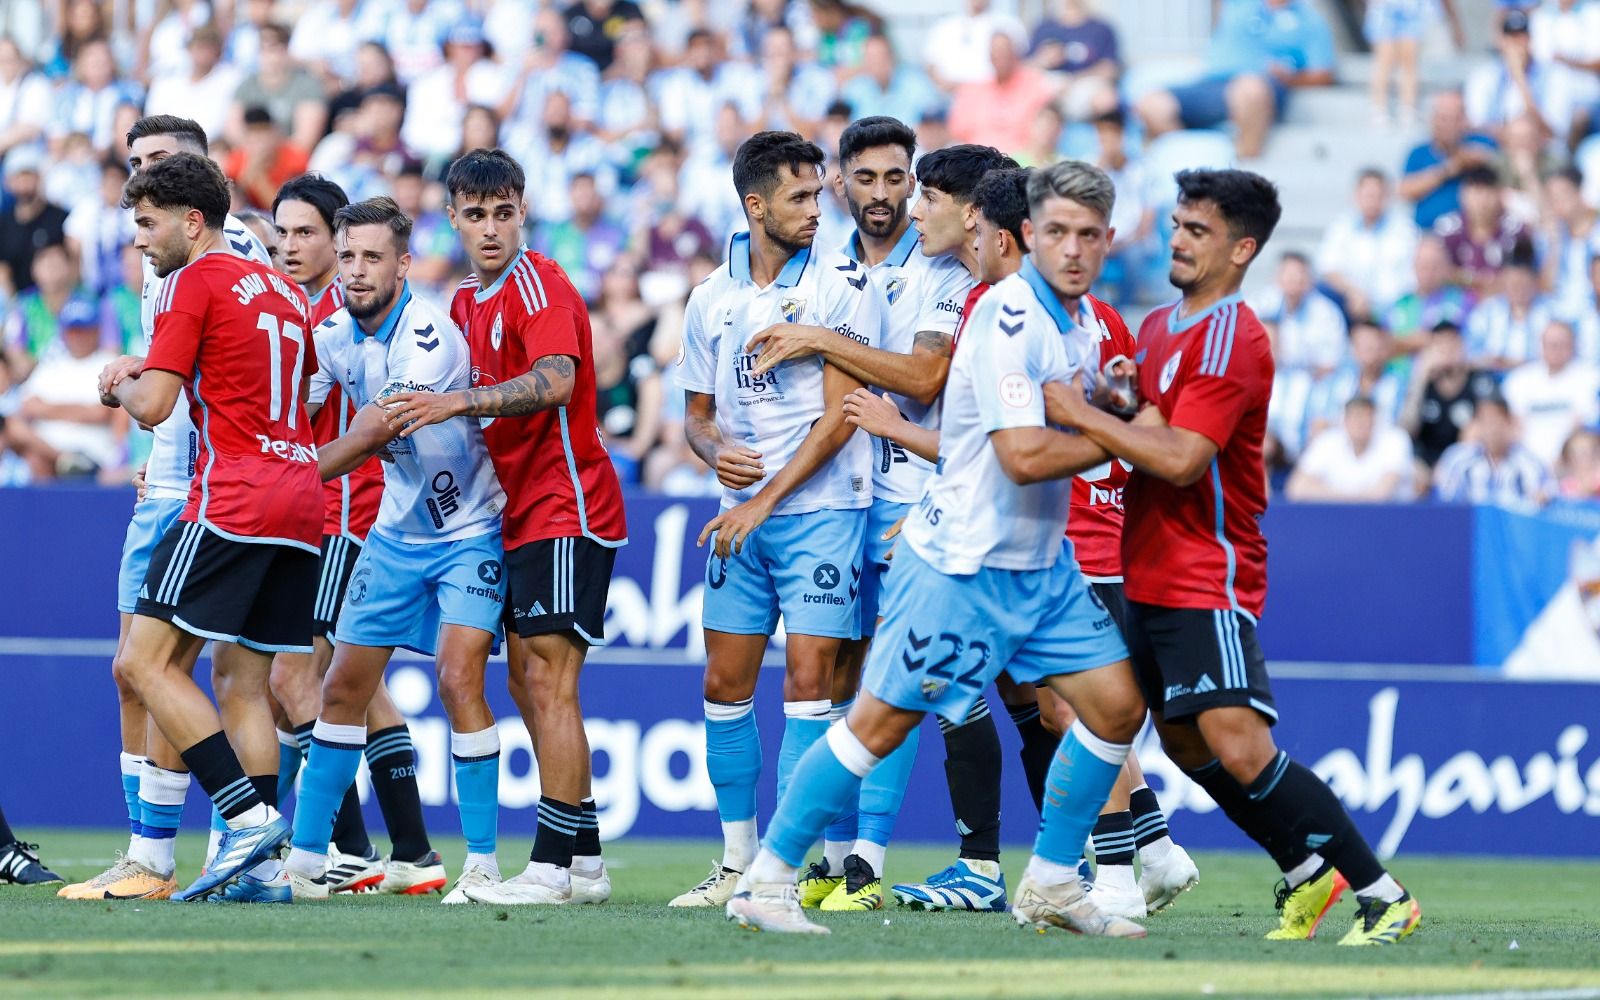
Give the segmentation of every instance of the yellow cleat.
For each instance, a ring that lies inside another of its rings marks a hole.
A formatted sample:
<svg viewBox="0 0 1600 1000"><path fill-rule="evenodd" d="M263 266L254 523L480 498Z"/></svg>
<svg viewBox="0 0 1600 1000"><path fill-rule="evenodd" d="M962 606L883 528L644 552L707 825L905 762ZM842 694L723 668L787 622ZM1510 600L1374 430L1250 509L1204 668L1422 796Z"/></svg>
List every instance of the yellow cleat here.
<svg viewBox="0 0 1600 1000"><path fill-rule="evenodd" d="M165 876L136 862L128 861L128 870L122 879L104 886L100 898L118 900L133 900L140 899L155 900L168 899L178 888L173 874Z"/></svg>
<svg viewBox="0 0 1600 1000"><path fill-rule="evenodd" d="M843 864L845 874L842 880L820 904L819 909L826 911L862 911L883 909L884 905L884 891L881 879L864 859L854 854L847 856Z"/></svg>
<svg viewBox="0 0 1600 1000"><path fill-rule="evenodd" d="M57 891L57 896L66 899L102 899L105 886L118 882L128 875L134 863L119 852L116 861L105 871L87 881L66 885Z"/></svg>
<svg viewBox="0 0 1600 1000"><path fill-rule="evenodd" d="M825 863L811 863L798 882L800 904L803 909L817 909L843 882L844 876L828 875Z"/></svg>
<svg viewBox="0 0 1600 1000"><path fill-rule="evenodd" d="M1421 909L1416 899L1406 891L1400 899L1391 903L1376 899L1362 901L1351 930L1337 943L1342 946L1368 946L1394 944L1411 934L1420 925Z"/></svg>
<svg viewBox="0 0 1600 1000"><path fill-rule="evenodd" d="M1314 937L1320 923L1349 886L1344 877L1329 865L1325 871L1291 890L1282 881L1277 891L1276 907L1281 911L1279 927L1266 935L1266 940L1310 940Z"/></svg>

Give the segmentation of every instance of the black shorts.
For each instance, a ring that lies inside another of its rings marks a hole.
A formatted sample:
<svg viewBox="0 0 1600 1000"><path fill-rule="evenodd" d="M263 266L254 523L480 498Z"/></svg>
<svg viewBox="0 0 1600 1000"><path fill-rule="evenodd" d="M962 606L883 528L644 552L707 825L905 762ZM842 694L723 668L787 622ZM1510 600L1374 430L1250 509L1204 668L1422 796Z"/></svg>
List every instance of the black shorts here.
<svg viewBox="0 0 1600 1000"><path fill-rule="evenodd" d="M1259 645L1253 620L1243 613L1223 610L1179 609L1128 601L1124 633L1135 673L1151 710L1167 721L1184 720L1208 709L1230 706L1252 706L1274 724L1277 717L1263 655Z"/></svg>
<svg viewBox="0 0 1600 1000"><path fill-rule="evenodd" d="M134 614L161 619L197 636L240 645L263 652L311 652L312 614L320 560L314 553L288 545L264 542L248 543L229 539L195 522L178 521L167 531L153 553Z"/></svg>
<svg viewBox="0 0 1600 1000"><path fill-rule="evenodd" d="M506 615L507 632L527 637L570 631L590 645L604 645L604 621L616 549L581 536L533 541L506 552L507 586Z"/></svg>
<svg viewBox="0 0 1600 1000"><path fill-rule="evenodd" d="M1127 630L1127 602L1122 581L1114 582L1091 582L1091 592L1111 615L1119 629L1125 634Z"/></svg>
<svg viewBox="0 0 1600 1000"><path fill-rule="evenodd" d="M333 641L335 628L348 584L356 562L364 546L342 535L323 535L320 562L320 573L313 613L313 635Z"/></svg>

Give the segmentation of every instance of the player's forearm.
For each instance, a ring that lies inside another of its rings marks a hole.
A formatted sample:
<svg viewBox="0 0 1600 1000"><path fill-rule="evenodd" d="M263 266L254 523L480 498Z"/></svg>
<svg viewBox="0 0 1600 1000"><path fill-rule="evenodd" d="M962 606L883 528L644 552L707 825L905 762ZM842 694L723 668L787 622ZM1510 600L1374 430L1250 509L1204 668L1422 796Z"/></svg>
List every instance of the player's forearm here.
<svg viewBox="0 0 1600 1000"><path fill-rule="evenodd" d="M318 471L324 482L346 475L358 468L385 447L397 436L399 429L391 427L378 407L368 406L362 408L351 422L345 433L334 440L318 447Z"/></svg>
<svg viewBox="0 0 1600 1000"><path fill-rule="evenodd" d="M482 388L463 390L452 394L458 401L459 415L478 417L516 417L566 405L570 400L575 380L575 366L570 358L563 355L541 358L529 372L510 381Z"/></svg>
<svg viewBox="0 0 1600 1000"><path fill-rule="evenodd" d="M845 420L841 407L835 404L814 424L790 461L767 481L753 499L774 509L834 457L857 429Z"/></svg>
<svg viewBox="0 0 1600 1000"><path fill-rule="evenodd" d="M995 445L1003 470L1010 479L1019 485L1069 478L1109 460L1111 456L1106 450L1082 434L1073 434L1045 427L1012 429L998 433L1006 436L1004 443L996 440Z"/></svg>
<svg viewBox="0 0 1600 1000"><path fill-rule="evenodd" d="M922 427L907 420L901 420L885 436L926 461L937 462L941 436L939 431Z"/></svg>
<svg viewBox="0 0 1600 1000"><path fill-rule="evenodd" d="M152 427L160 424L171 414L176 402L176 396L163 391L154 381L141 378L127 378L113 388L112 394L133 419L144 425Z"/></svg>
<svg viewBox="0 0 1600 1000"><path fill-rule="evenodd" d="M723 435L716 423L714 414L695 413L691 411L685 416L685 436L691 450L710 468L715 469L718 463L717 456L724 444Z"/></svg>
<svg viewBox="0 0 1600 1000"><path fill-rule="evenodd" d="M924 404L931 404L943 389L948 374L951 337L930 332L917 334L917 350L910 354L903 354L869 346L825 328L817 328L824 333L818 350L824 359L851 377L869 385L916 399Z"/></svg>
<svg viewBox="0 0 1600 1000"><path fill-rule="evenodd" d="M1187 486L1198 480L1207 465L1188 450L1183 436L1169 426L1124 422L1116 417L1098 410L1091 410L1079 425L1080 432L1111 455L1121 457L1143 471L1179 486Z"/></svg>

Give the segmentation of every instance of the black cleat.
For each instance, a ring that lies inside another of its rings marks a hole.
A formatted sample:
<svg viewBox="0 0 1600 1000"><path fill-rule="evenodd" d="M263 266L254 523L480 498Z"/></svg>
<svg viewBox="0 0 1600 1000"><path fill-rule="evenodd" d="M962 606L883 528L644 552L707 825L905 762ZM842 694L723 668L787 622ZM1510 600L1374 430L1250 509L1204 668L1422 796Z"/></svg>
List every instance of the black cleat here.
<svg viewBox="0 0 1600 1000"><path fill-rule="evenodd" d="M0 846L0 882L23 885L38 885L64 882L61 876L43 867L37 855L38 845L16 841Z"/></svg>

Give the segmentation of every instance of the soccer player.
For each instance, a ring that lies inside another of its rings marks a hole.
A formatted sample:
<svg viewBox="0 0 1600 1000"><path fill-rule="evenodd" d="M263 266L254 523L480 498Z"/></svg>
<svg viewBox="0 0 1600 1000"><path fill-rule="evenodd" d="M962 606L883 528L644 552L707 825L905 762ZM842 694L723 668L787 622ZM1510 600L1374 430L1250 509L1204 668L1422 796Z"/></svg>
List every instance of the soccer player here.
<svg viewBox="0 0 1600 1000"><path fill-rule="evenodd" d="M727 906L728 917L750 927L789 933L827 933L804 917L793 879L805 851L873 769L930 710L950 720L961 719L1001 669L1019 683L1045 681L1075 707L1079 715L1052 761L1038 840L1011 912L1020 925L1118 937L1143 936L1142 926L1101 912L1085 892L1077 867L1087 836L1128 754L1146 710L1116 626L1079 571L1065 533L1072 476L1107 459L1107 453L1082 437L1051 429L1044 421L1042 385L1098 367L1098 345L1075 320L1096 268L1111 245L1112 184L1101 170L1068 160L1037 172L1030 180L1029 260L979 301L952 361L943 404L940 458L914 513L908 517L884 598L884 614L856 704L803 758L769 828L760 853Z"/></svg>
<svg viewBox="0 0 1600 1000"><path fill-rule="evenodd" d="M200 439L186 406L175 406L169 418L154 427L148 462L136 480L141 493L126 533L118 577L119 641L112 672L118 689L121 724L120 767L131 832L129 850L105 871L85 882L64 886L57 894L65 898L104 899L167 898L175 889L175 839L191 778L181 758L166 742L124 676L120 660L152 552L182 512L190 491ZM197 122L161 114L137 120L126 135L131 174L180 152L207 153L207 136ZM230 215L224 220L221 246L224 252L268 264L269 254L238 219ZM141 324L147 352L154 331L153 320L164 280L146 256L141 307ZM186 666L191 672L201 647L196 645Z"/></svg>
<svg viewBox="0 0 1600 1000"><path fill-rule="evenodd" d="M443 393L426 391L396 394L390 401L390 424L421 426L460 415L484 421L484 439L501 482L510 484L504 518L508 634L515 631L509 665L522 671L511 687L531 694L534 744L541 784L537 830L527 869L499 885L469 887L465 894L474 901L507 904L599 903L610 897L611 885L601 854L589 750L579 699L579 677L589 646L603 644L605 613L616 549L626 543L626 523L619 479L604 448L596 414L595 366L587 307L559 265L521 245L521 228L526 217L525 176L517 162L500 150L474 150L456 161L447 175L448 213L475 271L456 292L450 311L471 347L473 386Z"/></svg>
<svg viewBox="0 0 1600 1000"><path fill-rule="evenodd" d="M155 306L154 337L147 359L112 363L101 376L101 396L147 426L162 423L185 391L199 435L195 474L187 505L152 553L122 657L125 676L157 725L205 790L229 827L204 874L175 898L192 900L216 893L241 901L286 902L288 886L275 859L290 831L276 809L276 764L266 692L272 652L308 651L321 492L303 399L304 366L315 358L308 337L309 306L298 288L265 265L242 260L222 251L230 188L218 167L203 156L182 151L136 173L125 188L125 202L134 209L138 246L165 280ZM191 658L206 639L214 640L213 671L230 730L225 735L218 712L189 677ZM248 778L234 747L244 754L251 772Z"/></svg>
<svg viewBox="0 0 1600 1000"><path fill-rule="evenodd" d="M782 361L813 354L863 382L889 391L897 410L917 426L938 427L938 399L947 375L952 339L976 270L968 226L970 194L984 171L1014 163L991 147L964 145L927 153L913 178L916 133L895 118L873 117L855 121L840 134L837 186L858 226L842 251L864 265L887 305L888 321L882 347L870 347L823 327L785 322L756 334L747 349L758 350L757 371L762 373ZM882 908L884 858L916 756L916 730L902 747L863 783L860 806L834 822L824 836L824 860L810 865L801 884L803 906L833 910ZM879 600L891 542L882 538L920 495L933 463L884 438L873 441L873 499L868 515L860 594L861 638L845 642L835 673L830 717L841 718L850 708L879 613ZM920 233L907 209L919 179L924 193L917 209Z"/></svg>
<svg viewBox="0 0 1600 1000"><path fill-rule="evenodd" d="M1278 717L1255 628L1265 600L1266 545L1258 523L1267 501L1261 454L1274 369L1269 336L1238 293L1246 272L1270 236L1281 214L1276 187L1257 174L1236 170L1180 171L1169 280L1183 293L1179 303L1152 312L1139 331L1138 395L1150 404L1131 425L1080 405L1075 385L1048 388L1050 420L1069 426L1135 467L1127 488L1122 550L1128 602L1127 635L1136 668L1168 756L1210 794L1230 819L1271 854L1285 875L1278 893L1281 925L1267 936L1280 941L1309 939L1346 887L1355 885L1360 909L1341 945L1394 944L1420 923L1419 903L1380 865L1331 788L1275 745L1270 729Z"/></svg>
<svg viewBox="0 0 1600 1000"><path fill-rule="evenodd" d="M317 328L320 365L316 382L335 380L358 413L339 436L318 449L318 466L324 481L334 481L386 449L382 503L352 575L338 619L335 647L301 784L288 867L296 898L327 898L328 848L336 811L352 786L367 740L369 711L395 646L437 657L441 697L450 720L457 796L469 853L461 876L444 902L464 904L466 887L499 879L494 853L498 795L499 745L494 721L483 692L484 669L498 630L504 598L500 518L505 501L476 421L464 418L440 422L402 439L383 411L385 399L404 390L450 391L470 384L468 346L445 314L412 294L407 283L411 222L388 197L339 208L332 221L346 305Z"/></svg>
<svg viewBox="0 0 1600 1000"><path fill-rule="evenodd" d="M34 885L49 884L63 881L60 876L42 865L37 853L39 845L20 842L6 821L3 810L0 810L0 884Z"/></svg>
<svg viewBox="0 0 1600 1000"><path fill-rule="evenodd" d="M268 263L273 269L282 271L283 267L280 247L281 239L274 220L259 209L242 209L236 217L260 241L268 256Z"/></svg>

